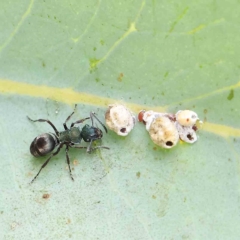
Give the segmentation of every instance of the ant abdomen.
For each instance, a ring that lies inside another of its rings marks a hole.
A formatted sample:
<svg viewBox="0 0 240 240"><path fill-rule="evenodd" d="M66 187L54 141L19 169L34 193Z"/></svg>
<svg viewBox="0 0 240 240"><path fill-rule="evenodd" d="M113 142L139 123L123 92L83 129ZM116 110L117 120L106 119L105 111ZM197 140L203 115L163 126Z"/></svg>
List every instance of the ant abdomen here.
<svg viewBox="0 0 240 240"><path fill-rule="evenodd" d="M37 157L44 156L53 151L53 150L58 143L57 144L57 140L55 136L48 133L44 133L36 137L33 141L30 146L30 151L33 156Z"/></svg>

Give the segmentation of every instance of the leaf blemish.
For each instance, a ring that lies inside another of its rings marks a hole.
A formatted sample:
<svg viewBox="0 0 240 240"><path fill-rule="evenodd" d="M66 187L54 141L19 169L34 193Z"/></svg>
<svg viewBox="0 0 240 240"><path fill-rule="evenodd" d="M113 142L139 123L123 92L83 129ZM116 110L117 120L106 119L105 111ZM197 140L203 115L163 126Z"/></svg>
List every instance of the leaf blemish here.
<svg viewBox="0 0 240 240"><path fill-rule="evenodd" d="M117 79L120 83L121 82L123 78L124 74L122 73L120 73Z"/></svg>
<svg viewBox="0 0 240 240"><path fill-rule="evenodd" d="M44 199L48 199L50 196L50 194L46 193L44 194L43 194L42 198Z"/></svg>
<svg viewBox="0 0 240 240"><path fill-rule="evenodd" d="M231 89L229 94L227 98L228 100L232 100L234 97L234 91L235 90Z"/></svg>
<svg viewBox="0 0 240 240"><path fill-rule="evenodd" d="M166 78L168 76L169 72L168 71L164 74L164 78Z"/></svg>
<svg viewBox="0 0 240 240"><path fill-rule="evenodd" d="M99 59L94 58L89 60L90 62L90 69L95 69L100 61Z"/></svg>

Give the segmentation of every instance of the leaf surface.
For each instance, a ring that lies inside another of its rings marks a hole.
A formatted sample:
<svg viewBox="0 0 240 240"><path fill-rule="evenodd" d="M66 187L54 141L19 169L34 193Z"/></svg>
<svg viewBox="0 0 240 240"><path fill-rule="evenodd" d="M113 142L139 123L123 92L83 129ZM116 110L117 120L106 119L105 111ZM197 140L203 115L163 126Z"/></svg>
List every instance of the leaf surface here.
<svg viewBox="0 0 240 240"><path fill-rule="evenodd" d="M240 53L239 16L240 6L238 1L155 1L107 1L97 0L81 1L48 1L24 0L14 3L2 0L0 14L0 120L1 144L0 207L1 224L0 239L7 239L162 239L239 239L239 178L240 164L239 83ZM102 121L108 104L116 102L126 104L136 115L140 109L153 109L158 111L175 112L181 109L190 109L196 112L204 122L197 143L190 145L181 142L172 150L164 150L152 143L144 126L138 122L129 136L123 138L110 131L104 136L101 144L111 148L100 150L93 154L86 154L83 149L69 151L75 182L70 181L64 150L52 159L33 184L28 185L46 158L35 159L29 152L30 143L39 134L53 131L47 124L29 122L26 117L50 119L59 130L63 130L62 123L73 110L74 104L78 104L77 111L73 117L74 121L88 116L90 111L95 111Z"/></svg>

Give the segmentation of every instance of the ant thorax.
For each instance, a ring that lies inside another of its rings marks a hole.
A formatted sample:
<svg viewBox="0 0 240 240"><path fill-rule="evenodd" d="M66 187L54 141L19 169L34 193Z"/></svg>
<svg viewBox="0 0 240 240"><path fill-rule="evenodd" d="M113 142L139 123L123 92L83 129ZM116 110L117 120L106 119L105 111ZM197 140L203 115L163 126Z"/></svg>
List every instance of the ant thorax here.
<svg viewBox="0 0 240 240"><path fill-rule="evenodd" d="M77 127L73 127L69 129L61 132L59 132L59 141L61 142L65 142L80 143L81 141L81 132L79 128Z"/></svg>

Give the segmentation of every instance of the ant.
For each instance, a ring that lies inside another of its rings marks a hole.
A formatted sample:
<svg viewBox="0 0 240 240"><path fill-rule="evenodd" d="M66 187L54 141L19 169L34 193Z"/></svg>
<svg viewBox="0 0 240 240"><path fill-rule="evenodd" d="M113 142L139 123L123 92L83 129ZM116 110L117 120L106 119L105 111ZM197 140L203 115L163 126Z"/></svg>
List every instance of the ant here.
<svg viewBox="0 0 240 240"><path fill-rule="evenodd" d="M93 141L100 139L104 136L102 132L98 127L94 127L94 118L101 124L107 134L107 129L103 123L99 120L94 112L90 112L90 117L85 118L72 123L71 124L69 129L66 124L70 119L75 112L77 105L76 103L74 110L67 118L63 124L65 131L58 131L51 121L45 119L41 119L33 120L27 116L28 119L33 122L46 122L53 128L55 133L44 133L36 137L32 142L30 146L30 151L33 156L36 157L46 156L47 154L52 153L49 157L44 163L36 175L31 182L32 183L34 182L42 170L48 163L52 157L58 154L63 146L66 145L66 157L70 175L71 179L74 180L71 170L70 165L70 161L68 153L69 148L75 148L86 149L86 152L89 153L96 149L101 148L109 149L108 147L102 146L92 147ZM90 119L92 124L90 127L87 123L80 131L80 128L74 126L77 124L83 123L84 121ZM79 146L82 139L86 142L91 142L87 147ZM57 146L57 149L54 153L53 151Z"/></svg>

